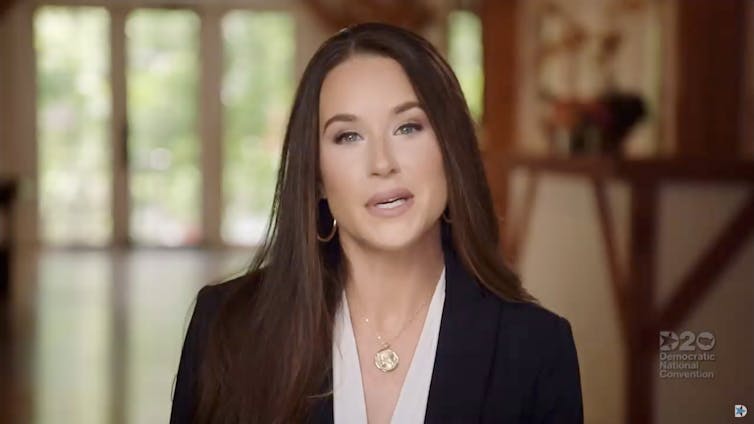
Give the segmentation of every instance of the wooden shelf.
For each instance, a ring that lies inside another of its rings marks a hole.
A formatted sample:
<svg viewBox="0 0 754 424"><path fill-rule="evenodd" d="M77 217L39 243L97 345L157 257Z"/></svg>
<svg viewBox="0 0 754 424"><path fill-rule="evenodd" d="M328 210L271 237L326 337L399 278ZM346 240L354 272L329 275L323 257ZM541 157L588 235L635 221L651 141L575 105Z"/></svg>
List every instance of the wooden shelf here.
<svg viewBox="0 0 754 424"><path fill-rule="evenodd" d="M600 178L616 178L630 181L639 180L654 180L723 181L740 181L754 183L754 160L715 160L670 158L664 159L626 159L596 156L568 157L528 156L509 156L504 159L504 167L509 168L522 167L534 171L541 171L565 174L574 174Z"/></svg>

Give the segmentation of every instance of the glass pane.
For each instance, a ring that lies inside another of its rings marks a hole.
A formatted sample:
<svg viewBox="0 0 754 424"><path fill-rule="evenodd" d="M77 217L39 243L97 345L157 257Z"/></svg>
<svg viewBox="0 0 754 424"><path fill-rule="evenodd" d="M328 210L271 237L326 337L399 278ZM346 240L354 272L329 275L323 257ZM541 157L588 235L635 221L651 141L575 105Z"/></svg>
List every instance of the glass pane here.
<svg viewBox="0 0 754 424"><path fill-rule="evenodd" d="M106 245L110 239L112 229L111 198L111 156L109 130L110 108L111 103L109 80L109 17L105 9L84 7L42 7L37 11L34 20L38 94L38 110L37 115L40 205L40 236L46 244Z"/></svg>
<svg viewBox="0 0 754 424"><path fill-rule="evenodd" d="M464 11L454 11L449 14L449 49L448 54L449 62L459 80L471 113L476 122L480 122L482 116L484 79L483 73L482 50L482 32L480 18L472 12Z"/></svg>
<svg viewBox="0 0 754 424"><path fill-rule="evenodd" d="M224 170L223 176L224 206L222 230L223 239L230 244L250 245L260 242L270 212L280 152L294 87L293 75L295 46L293 19L287 13L237 11L228 14L223 20L225 71L222 90L222 100L224 107Z"/></svg>
<svg viewBox="0 0 754 424"><path fill-rule="evenodd" d="M200 24L198 17L190 11L137 10L129 16L126 26L128 56L127 85L129 128L129 155L131 202L131 236L134 242L141 244L174 246L196 244L200 239L200 172L198 168L198 139L196 128L198 85L198 39Z"/></svg>

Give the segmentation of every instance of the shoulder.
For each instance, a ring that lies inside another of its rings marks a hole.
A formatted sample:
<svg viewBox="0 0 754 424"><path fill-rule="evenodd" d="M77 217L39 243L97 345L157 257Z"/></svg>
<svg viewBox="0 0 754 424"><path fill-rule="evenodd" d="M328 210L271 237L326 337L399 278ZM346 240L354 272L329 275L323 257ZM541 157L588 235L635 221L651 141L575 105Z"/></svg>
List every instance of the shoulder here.
<svg viewBox="0 0 754 424"><path fill-rule="evenodd" d="M561 366L577 366L575 344L570 323L567 319L540 304L532 302L515 302L504 300L498 300L500 308L497 337L497 351L500 359L519 367L522 371L532 374L536 374L560 361Z"/></svg>
<svg viewBox="0 0 754 424"><path fill-rule="evenodd" d="M541 361L550 361L556 353L574 349L573 335L570 324L567 319L537 303L531 302L515 302L500 300L500 317L498 325L498 342L505 347L509 354L522 355L528 359L535 360L541 365Z"/></svg>
<svg viewBox="0 0 754 424"><path fill-rule="evenodd" d="M188 326L186 342L191 343L192 353L199 356L212 332L216 320L221 316L225 306L230 302L245 298L247 291L255 287L258 279L258 273L249 273L233 277L218 283L209 283L200 288L196 295L192 314Z"/></svg>
<svg viewBox="0 0 754 424"><path fill-rule="evenodd" d="M171 417L170 422L190 422L196 404L197 388L200 366L209 335L211 326L225 302L233 298L235 293L249 286L255 279L255 274L246 274L225 281L218 284L209 284L202 287L197 293L195 303L182 348L178 370L176 376Z"/></svg>
<svg viewBox="0 0 754 424"><path fill-rule="evenodd" d="M515 302L504 300L499 300L500 306L500 321L501 331L506 331L511 337L524 338L534 344L549 344L556 340L566 336L571 337L571 329L569 321L564 317L537 303L531 302Z"/></svg>
<svg viewBox="0 0 754 424"><path fill-rule="evenodd" d="M196 301L197 305L195 309L199 309L199 306L206 310L211 311L218 309L222 303L228 299L244 282L248 280L248 275L242 275L217 283L208 284L202 287L197 294Z"/></svg>
<svg viewBox="0 0 754 424"><path fill-rule="evenodd" d="M248 273L228 279L219 283L207 284L200 289L196 297L196 304L194 310L194 317L205 321L215 316L225 303L234 297L239 291L252 289L258 281L261 274L262 273L258 271L253 273Z"/></svg>
<svg viewBox="0 0 754 424"><path fill-rule="evenodd" d="M183 349L183 355L188 357L188 360L193 361L199 356L208 335L212 323L225 303L234 297L234 293L243 288L249 280L249 275L241 275L219 283L205 285L197 292L194 302L193 310L189 322Z"/></svg>
<svg viewBox="0 0 754 424"><path fill-rule="evenodd" d="M570 324L567 319L536 303L528 302L522 303L500 300L500 318L498 328L496 351L496 367L491 385L493 393L509 393L509 400L520 405L519 417L528 417L525 422L546 422L583 423L583 411L578 357Z"/></svg>

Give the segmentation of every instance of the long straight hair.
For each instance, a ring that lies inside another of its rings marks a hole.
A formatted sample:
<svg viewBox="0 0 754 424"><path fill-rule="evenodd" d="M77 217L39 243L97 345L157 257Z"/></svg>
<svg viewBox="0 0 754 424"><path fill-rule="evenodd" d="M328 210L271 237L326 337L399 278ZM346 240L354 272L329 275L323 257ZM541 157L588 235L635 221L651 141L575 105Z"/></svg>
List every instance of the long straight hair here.
<svg viewBox="0 0 754 424"><path fill-rule="evenodd" d="M499 248L498 223L482 163L473 124L459 84L449 65L428 41L409 31L385 24L367 23L350 26L329 38L318 50L307 65L297 89L285 136L272 210L265 240L256 253L242 282L228 298L212 322L200 370L197 420L201 422L245 422L258 423L301 422L311 411L311 407L333 388L326 387L331 371L334 316L339 305L347 271L347 265L337 236L328 242L317 241L317 234L327 234L333 222L325 200L319 199L317 188L321 180L319 165L319 102L321 86L328 72L354 55L369 54L391 58L402 66L437 136L448 185L448 210L453 224L442 223L444 237L457 254L463 266L483 285L500 298L516 302L535 301L522 287L518 278L505 264Z"/></svg>

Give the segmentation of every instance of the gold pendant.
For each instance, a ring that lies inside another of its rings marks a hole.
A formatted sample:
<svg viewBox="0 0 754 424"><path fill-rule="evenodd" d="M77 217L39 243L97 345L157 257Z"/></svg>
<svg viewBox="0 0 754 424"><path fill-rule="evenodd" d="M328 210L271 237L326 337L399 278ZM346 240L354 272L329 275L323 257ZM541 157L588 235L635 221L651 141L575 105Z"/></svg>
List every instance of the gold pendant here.
<svg viewBox="0 0 754 424"><path fill-rule="evenodd" d="M375 354L375 366L381 371L386 373L391 371L395 369L398 365L399 361L399 357L396 352L392 350L388 345Z"/></svg>

